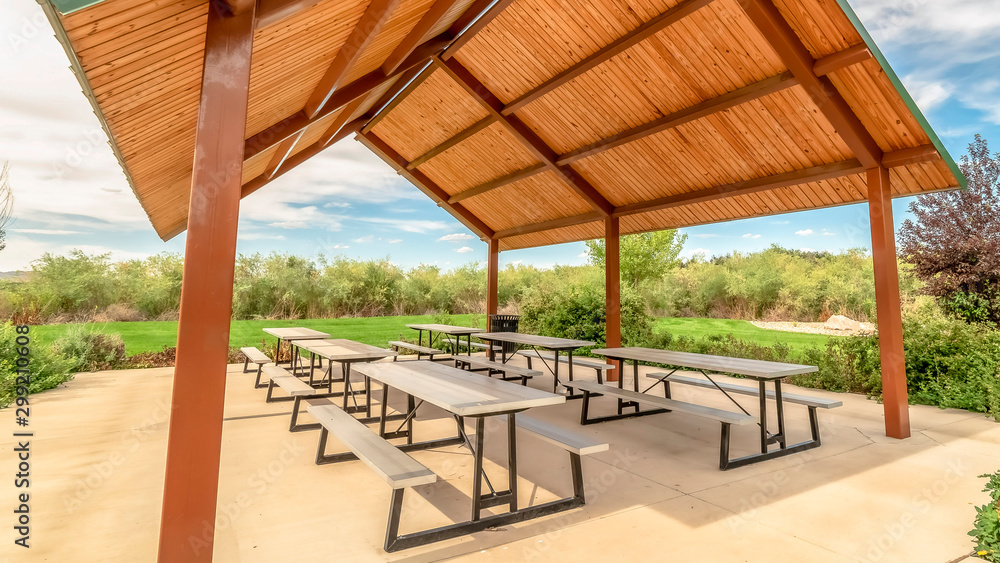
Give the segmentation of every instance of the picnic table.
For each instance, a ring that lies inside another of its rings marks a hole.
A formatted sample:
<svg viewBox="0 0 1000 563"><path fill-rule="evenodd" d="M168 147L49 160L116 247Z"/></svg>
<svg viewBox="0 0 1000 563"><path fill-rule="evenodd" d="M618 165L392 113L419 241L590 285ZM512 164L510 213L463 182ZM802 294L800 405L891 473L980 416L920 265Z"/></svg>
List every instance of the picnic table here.
<svg viewBox="0 0 1000 563"><path fill-rule="evenodd" d="M560 352L565 352L567 356L568 380L573 381L573 351L579 348L594 345L594 342L510 332L491 332L476 334L477 338L490 342L505 342L517 345L509 357L505 349L502 354L502 363L504 364L522 348L527 347L535 351L539 359L553 375L554 379L553 388L553 393L559 393L560 382L559 377ZM551 351L555 356L550 366L547 358L538 353L539 349ZM571 388L566 397L573 399L581 397L583 395L575 394ZM495 353L491 347L489 354L490 360L495 360Z"/></svg>
<svg viewBox="0 0 1000 563"><path fill-rule="evenodd" d="M428 361L394 363L370 363L356 366L357 371L382 385L381 410L378 435L359 426L332 405L311 406L308 411L323 422L316 462L321 464L361 459L389 481L393 488L385 547L386 551L394 551L443 540L570 509L585 504L581 456L606 450L608 446L536 420L515 414L531 408L565 403L565 397L529 387L525 387ZM466 444L474 456L472 504L471 520L428 530L399 535L398 528L403 503L402 494L405 487L434 482L436 474L400 452L404 452L457 444ZM517 429L530 432L550 443L558 445L570 453L573 496L525 508L518 507L517 480ZM497 490L483 471L487 417L498 417L507 428L508 480L505 490ZM413 443L412 424L416 411L425 403L436 406L450 413L457 422L458 436ZM409 407L406 418L395 431L386 431L388 395L390 389L407 394ZM333 454L325 454L327 432L334 432L351 451ZM464 428L465 417L475 418L475 435L470 439ZM484 515L482 511L500 506L508 506L508 513ZM406 443L394 447L383 440L406 437ZM484 482L490 493L483 493Z"/></svg>
<svg viewBox="0 0 1000 563"><path fill-rule="evenodd" d="M471 339L472 335L483 331L482 329L441 324L408 324L405 326L418 331L418 346L422 344L422 333L427 330L429 340L428 347L433 347L435 340L434 333L438 333L437 340L443 335L453 336L454 340L451 344L453 354L457 355L462 336L466 337L468 351L470 355L472 346Z"/></svg>
<svg viewBox="0 0 1000 563"><path fill-rule="evenodd" d="M601 355L618 363L620 377L617 388L623 389L625 361L631 361L633 366L632 393L617 394L618 414L597 418L588 418L585 408L581 421L585 424L685 409L686 404L673 401L671 405L681 409L659 408L644 411L640 410L641 395L658 385L663 384L665 400L670 400L670 383L680 383L718 390L744 414L729 417L726 411L693 405L693 413L719 419L723 424L723 450L722 469L729 469L814 448L820 445L819 428L815 409L840 406L842 402L795 395L786 396L781 389L783 379L791 375L814 372L818 370L816 366L793 364L634 347L593 349L594 354ZM729 423L757 423L760 430L760 452L733 460L728 460ZM787 445L784 415L785 399L809 406L812 439L792 446ZM667 372L650 374L654 382L643 391L639 390L639 362L672 366ZM757 389L715 381L709 373L728 373L743 376L756 382ZM758 396L759 412L756 419L733 397L733 393ZM774 400L777 432L773 433L768 430L768 398ZM681 369L690 369L701 373L705 380L674 375ZM779 450L770 450L769 445L779 444ZM635 409L632 413L622 412L629 408ZM769 382L774 390L766 389Z"/></svg>
<svg viewBox="0 0 1000 563"><path fill-rule="evenodd" d="M290 343L294 348L310 353L309 374L309 385L316 385L314 376L317 358L324 358L328 360L328 369L319 383L326 382L328 389L327 396L342 396L342 408L347 412L365 411L367 416L371 416L370 386L366 380L363 391L365 395L365 405L358 405L354 397L355 393L351 388L350 374L352 364L379 360L384 358L397 356L398 352L346 339L322 339L318 340L295 340ZM341 379L333 379L333 363L339 363L341 367ZM344 392L333 393L333 382L344 382ZM348 405L349 396L354 405Z"/></svg>
<svg viewBox="0 0 1000 563"><path fill-rule="evenodd" d="M263 331L277 338L277 342L274 365L281 365L278 359L280 356L281 345L284 341L289 343L294 340L314 340L330 338L330 334L303 327L277 327L273 328L264 328ZM290 346L290 355L289 364L294 372L296 368L297 352L295 348Z"/></svg>

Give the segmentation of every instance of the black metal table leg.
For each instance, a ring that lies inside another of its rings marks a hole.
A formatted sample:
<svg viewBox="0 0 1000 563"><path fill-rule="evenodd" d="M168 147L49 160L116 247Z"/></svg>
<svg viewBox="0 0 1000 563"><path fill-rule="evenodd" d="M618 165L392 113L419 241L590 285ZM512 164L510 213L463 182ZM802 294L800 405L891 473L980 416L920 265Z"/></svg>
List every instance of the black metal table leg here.
<svg viewBox="0 0 1000 563"><path fill-rule="evenodd" d="M773 382L775 389L776 415L778 426L778 438L780 446L784 450L787 446L787 440L785 432L785 425L783 413L783 403L780 379L775 379Z"/></svg>
<svg viewBox="0 0 1000 563"><path fill-rule="evenodd" d="M485 426L485 421L484 417L476 417L476 442L474 454L474 476L472 496L472 516L471 520L474 522L479 520L482 507L482 487L484 450Z"/></svg>
<svg viewBox="0 0 1000 563"><path fill-rule="evenodd" d="M516 432L515 413L510 413L507 420L508 424L508 491L510 495L509 509L512 513L518 510L517 497L517 469Z"/></svg>
<svg viewBox="0 0 1000 563"><path fill-rule="evenodd" d="M767 414L766 395L765 380L759 380L759 397L760 411L759 416L761 453L766 454L768 450Z"/></svg>

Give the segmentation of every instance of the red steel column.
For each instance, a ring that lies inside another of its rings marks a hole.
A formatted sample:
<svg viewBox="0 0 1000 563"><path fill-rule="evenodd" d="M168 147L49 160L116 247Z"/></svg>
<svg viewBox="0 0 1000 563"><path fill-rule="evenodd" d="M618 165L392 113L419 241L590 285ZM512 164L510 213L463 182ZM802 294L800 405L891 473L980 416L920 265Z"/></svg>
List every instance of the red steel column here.
<svg viewBox="0 0 1000 563"><path fill-rule="evenodd" d="M605 242L606 250L605 254L606 280L606 346L612 348L621 346L621 322L620 299L621 288L620 277L620 219L614 216L605 217ZM619 375L616 370L609 370L607 380L617 382Z"/></svg>
<svg viewBox="0 0 1000 563"><path fill-rule="evenodd" d="M488 316L497 314L498 306L498 268L499 246L499 239L489 239L489 247L487 289L487 314Z"/></svg>
<svg viewBox="0 0 1000 563"><path fill-rule="evenodd" d="M180 314L159 540L158 560L163 563L182 561L211 561L213 555L227 358L232 305L232 293L254 20L254 9L232 17L221 1L211 0L208 19L202 88L197 128L181 296Z"/></svg>
<svg viewBox="0 0 1000 563"><path fill-rule="evenodd" d="M902 322L891 197L891 188L888 168L882 166L868 170L868 194L870 214L876 297L886 436L903 439L910 436L910 427L908 411L908 400L902 332Z"/></svg>

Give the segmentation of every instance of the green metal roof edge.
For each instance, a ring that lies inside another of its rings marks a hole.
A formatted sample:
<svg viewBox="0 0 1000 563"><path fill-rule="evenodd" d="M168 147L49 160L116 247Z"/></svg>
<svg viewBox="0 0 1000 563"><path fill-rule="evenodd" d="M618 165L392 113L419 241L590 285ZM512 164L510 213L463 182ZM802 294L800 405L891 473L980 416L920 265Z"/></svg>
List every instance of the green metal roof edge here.
<svg viewBox="0 0 1000 563"><path fill-rule="evenodd" d="M136 190L134 183L123 156L111 132L110 127L98 103L96 96L87 79L81 64L75 52L57 11L56 2L64 2L67 0L37 0L53 29L56 38L63 48L70 62L70 69L76 77L84 94L91 103L92 109L108 139L108 142L133 193L145 212L143 199ZM147 218L152 225L151 216L146 212ZM99 2L91 2L92 5Z"/></svg>
<svg viewBox="0 0 1000 563"><path fill-rule="evenodd" d="M861 37L907 106L955 176L962 190L967 189L968 181L963 173L908 92L867 30L847 0L836 0Z"/></svg>
<svg viewBox="0 0 1000 563"><path fill-rule="evenodd" d="M105 0L50 0L54 8L60 13L64 15L69 14L100 3Z"/></svg>

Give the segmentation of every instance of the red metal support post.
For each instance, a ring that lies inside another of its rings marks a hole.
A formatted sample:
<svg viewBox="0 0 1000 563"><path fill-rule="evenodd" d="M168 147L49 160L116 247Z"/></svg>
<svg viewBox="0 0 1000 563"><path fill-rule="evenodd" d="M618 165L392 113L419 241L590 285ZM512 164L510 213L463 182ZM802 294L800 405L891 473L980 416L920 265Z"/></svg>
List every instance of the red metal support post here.
<svg viewBox="0 0 1000 563"><path fill-rule="evenodd" d="M902 322L892 208L889 169L884 166L868 169L867 175L876 297L886 434L890 437L903 439L910 436L907 387L902 332Z"/></svg>
<svg viewBox="0 0 1000 563"><path fill-rule="evenodd" d="M211 0L208 19L202 88L197 128L181 296L176 365L174 375L158 552L159 562L211 562L213 555L228 347L232 306L232 293L252 47L255 9L231 16L222 1Z"/></svg>
<svg viewBox="0 0 1000 563"><path fill-rule="evenodd" d="M605 257L606 291L606 347L613 348L621 346L621 320L620 295L621 291L620 272L620 219L614 215L604 219L605 223ZM609 371L607 379L611 381L618 381L619 374L615 371Z"/></svg>
<svg viewBox="0 0 1000 563"><path fill-rule="evenodd" d="M499 239L493 238L488 241L489 246L487 288L487 317L497 314L498 306L498 277Z"/></svg>

